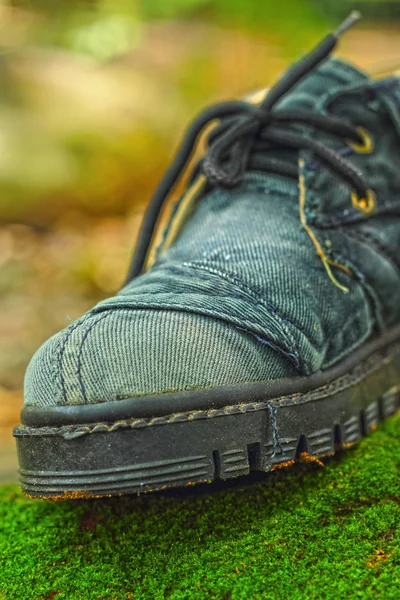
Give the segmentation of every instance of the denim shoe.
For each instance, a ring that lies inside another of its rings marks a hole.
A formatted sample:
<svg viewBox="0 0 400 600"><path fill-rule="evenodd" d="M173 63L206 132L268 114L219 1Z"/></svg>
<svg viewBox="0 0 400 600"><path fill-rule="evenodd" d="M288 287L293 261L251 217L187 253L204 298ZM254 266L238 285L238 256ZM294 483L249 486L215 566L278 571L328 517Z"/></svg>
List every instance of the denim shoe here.
<svg viewBox="0 0 400 600"><path fill-rule="evenodd" d="M400 406L400 77L372 80L348 64L329 57L341 32L350 24L348 20L335 34L330 35L309 55L293 66L269 92L259 93L256 98L224 103L207 109L190 127L178 154L148 207L128 279L119 294L101 303L39 348L27 371L22 425L16 428L22 490L36 497L86 497L140 492L243 475L254 469L269 471L291 463L300 455L310 455L314 460L355 443ZM157 223L161 209L186 167L200 137L208 139L205 152L192 170L187 189L175 207L161 240L157 242Z"/></svg>

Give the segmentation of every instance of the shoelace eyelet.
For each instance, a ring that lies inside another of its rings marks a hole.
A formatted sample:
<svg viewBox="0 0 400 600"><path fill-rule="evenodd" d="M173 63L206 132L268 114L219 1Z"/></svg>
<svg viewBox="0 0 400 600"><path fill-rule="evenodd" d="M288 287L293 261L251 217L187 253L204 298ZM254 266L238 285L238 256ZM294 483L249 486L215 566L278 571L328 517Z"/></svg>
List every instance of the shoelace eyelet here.
<svg viewBox="0 0 400 600"><path fill-rule="evenodd" d="M374 143L372 138L368 131L361 127L357 127L356 129L362 139L362 143L359 144L353 141L349 140L347 142L350 147L358 153L364 154L371 153L374 148Z"/></svg>
<svg viewBox="0 0 400 600"><path fill-rule="evenodd" d="M359 210L364 216L370 216L375 212L376 208L376 202L375 195L372 189L368 189L366 194L364 198L360 198L355 190L352 191L351 197L353 206Z"/></svg>

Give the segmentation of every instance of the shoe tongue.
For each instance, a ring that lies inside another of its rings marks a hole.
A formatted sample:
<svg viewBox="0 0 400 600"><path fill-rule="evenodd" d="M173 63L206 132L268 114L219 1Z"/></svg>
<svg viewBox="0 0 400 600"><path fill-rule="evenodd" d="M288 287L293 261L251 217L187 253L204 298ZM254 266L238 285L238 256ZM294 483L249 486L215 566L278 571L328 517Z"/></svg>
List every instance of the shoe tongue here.
<svg viewBox="0 0 400 600"><path fill-rule="evenodd" d="M332 58L325 61L299 82L292 91L283 97L281 101L277 104L277 108L288 109L298 108L307 109L315 108L320 102L321 97L333 94L341 89L359 84L368 80L368 76L349 64L336 58Z"/></svg>
<svg viewBox="0 0 400 600"><path fill-rule="evenodd" d="M321 103L322 98L338 92L342 89L355 86L368 80L367 76L346 62L336 59L328 59L299 82L294 89L285 95L277 104L277 108L288 109L294 109L299 108L303 109L316 110ZM202 231L203 227L195 217L195 225L190 222L193 206L192 201L182 204L186 207L180 212L179 204L164 234L164 239L159 248L161 252L172 244L181 230L185 226L190 230L194 227L196 231ZM259 185L267 179L270 181L275 178L273 173L258 173L246 178L243 187L248 188L246 181L250 180ZM280 157L297 162L297 153L287 149L280 152ZM247 99L255 104L260 102L259 91L249 95ZM297 181L288 180L287 184L288 188L298 185ZM207 202L207 198L211 196L212 192L204 197L201 203L203 207ZM282 188L282 176L278 177L278 187ZM205 230L203 234L207 239L209 233ZM229 202L224 209L229 213ZM195 193L191 199L195 200ZM203 226L207 229L209 224ZM170 235L173 230L175 234Z"/></svg>

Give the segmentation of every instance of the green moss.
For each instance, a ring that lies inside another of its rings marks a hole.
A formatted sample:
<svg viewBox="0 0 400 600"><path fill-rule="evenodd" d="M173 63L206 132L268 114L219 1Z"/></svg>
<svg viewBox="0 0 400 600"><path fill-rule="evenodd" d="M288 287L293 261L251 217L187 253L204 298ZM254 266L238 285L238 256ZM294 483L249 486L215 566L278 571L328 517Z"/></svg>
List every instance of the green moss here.
<svg viewBox="0 0 400 600"><path fill-rule="evenodd" d="M203 486L161 495L61 503L26 500L15 487L2 487L0 494L0 600L44 598L94 600L163 599L306 599L371 598L398 599L400 582L400 416L391 420L355 449L333 459L322 469L312 464L298 465L291 469L253 478L249 483L232 486Z"/></svg>

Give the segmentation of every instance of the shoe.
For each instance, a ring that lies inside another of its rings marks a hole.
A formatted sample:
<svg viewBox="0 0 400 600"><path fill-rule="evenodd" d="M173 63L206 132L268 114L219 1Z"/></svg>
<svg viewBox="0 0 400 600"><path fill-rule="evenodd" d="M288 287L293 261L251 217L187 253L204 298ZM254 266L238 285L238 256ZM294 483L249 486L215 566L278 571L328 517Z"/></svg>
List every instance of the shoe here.
<svg viewBox="0 0 400 600"><path fill-rule="evenodd" d="M372 80L352 66L329 57L340 35L355 18L352 14L336 33L330 35L310 54L293 66L271 90L255 98L223 103L206 110L189 128L180 150L147 209L128 279L119 294L102 302L39 348L27 370L21 424L16 430L22 488L29 496L47 498L93 497L149 491L248 474L253 469L268 471L290 464L300 456L318 460L355 443L400 407L400 77ZM160 243L156 243L159 213L199 144L206 136L207 148L189 175L189 186L175 207Z"/></svg>

